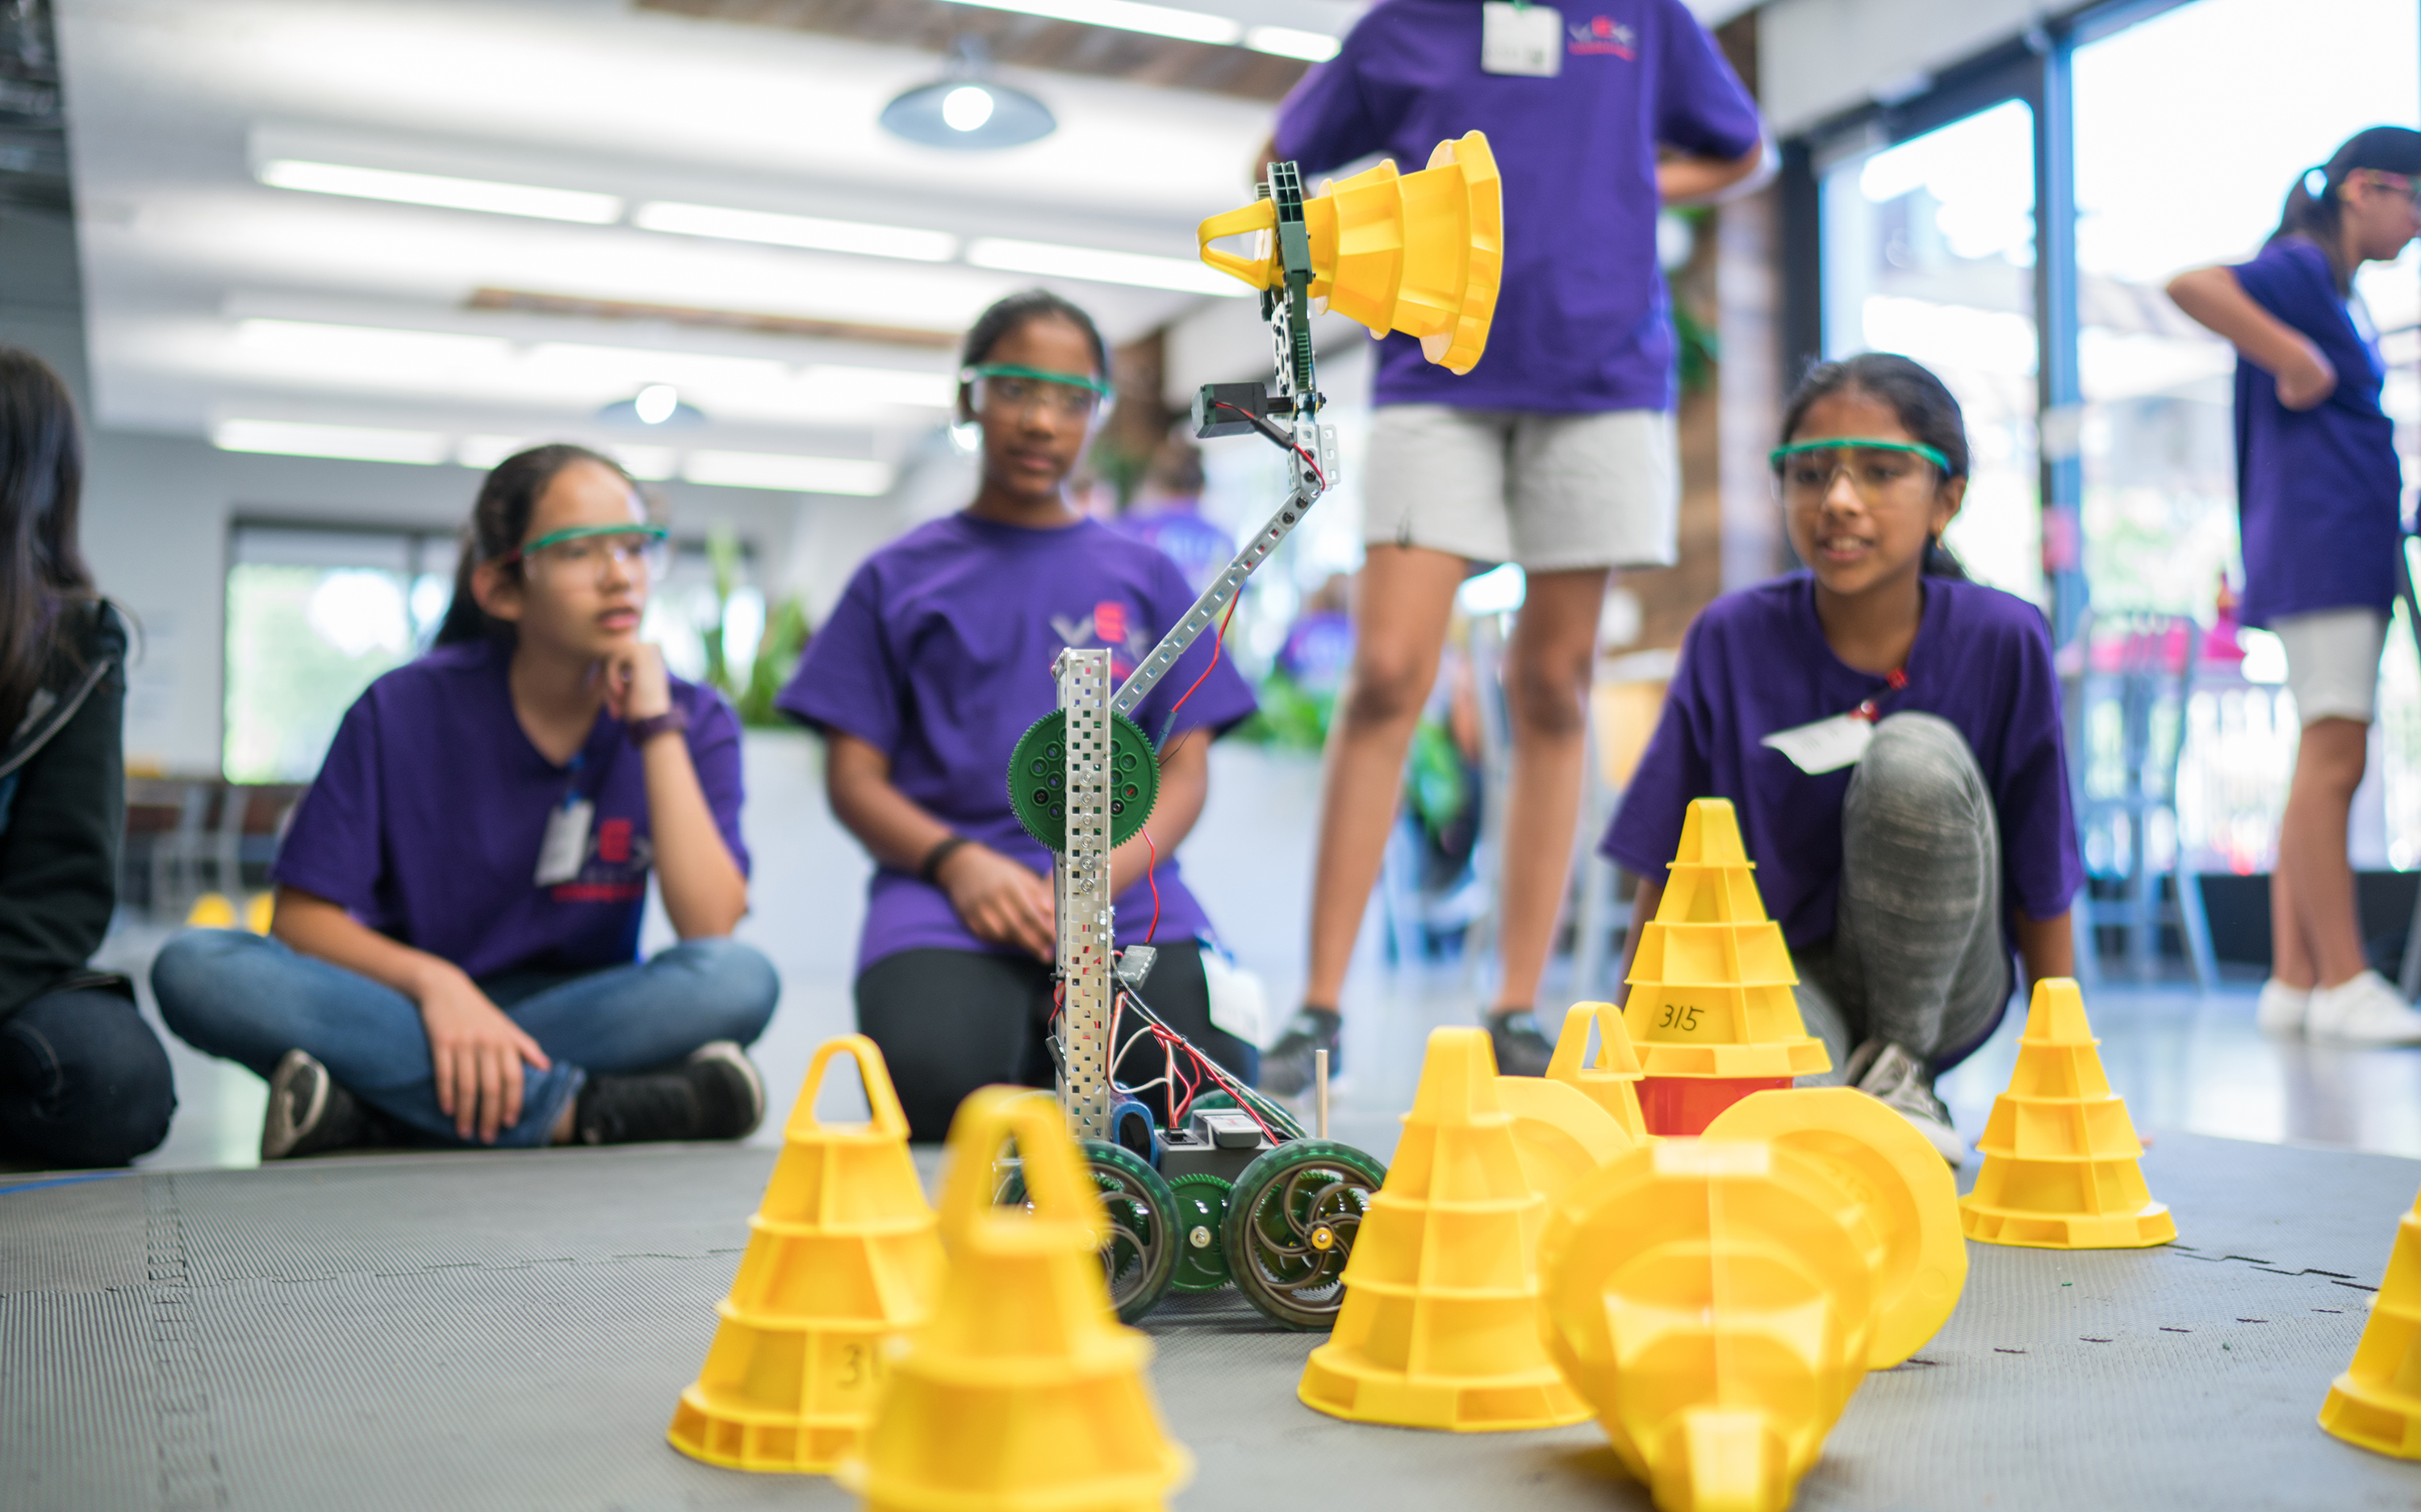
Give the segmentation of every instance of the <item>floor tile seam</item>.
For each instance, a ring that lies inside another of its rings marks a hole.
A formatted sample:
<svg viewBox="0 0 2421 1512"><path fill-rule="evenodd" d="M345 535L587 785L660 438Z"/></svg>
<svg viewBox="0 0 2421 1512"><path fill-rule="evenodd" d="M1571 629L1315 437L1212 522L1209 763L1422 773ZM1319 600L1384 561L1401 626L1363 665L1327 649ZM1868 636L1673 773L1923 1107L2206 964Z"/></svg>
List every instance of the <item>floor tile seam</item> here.
<svg viewBox="0 0 2421 1512"><path fill-rule="evenodd" d="M145 1179L144 1187L150 1356L153 1367L152 1396L161 1506L170 1512L228 1505L209 1372L187 1309L192 1296L181 1210L174 1175Z"/></svg>

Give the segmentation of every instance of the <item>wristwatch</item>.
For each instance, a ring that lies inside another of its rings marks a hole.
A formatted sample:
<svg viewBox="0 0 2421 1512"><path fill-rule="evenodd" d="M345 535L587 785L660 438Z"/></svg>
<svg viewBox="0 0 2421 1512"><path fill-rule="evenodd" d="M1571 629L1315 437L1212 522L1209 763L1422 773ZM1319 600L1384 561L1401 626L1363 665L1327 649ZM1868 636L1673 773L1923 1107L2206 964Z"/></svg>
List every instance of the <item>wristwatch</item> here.
<svg viewBox="0 0 2421 1512"><path fill-rule="evenodd" d="M689 718L683 709L676 704L661 714L631 722L627 726L628 740L634 747L642 747L656 736L664 733L686 731Z"/></svg>

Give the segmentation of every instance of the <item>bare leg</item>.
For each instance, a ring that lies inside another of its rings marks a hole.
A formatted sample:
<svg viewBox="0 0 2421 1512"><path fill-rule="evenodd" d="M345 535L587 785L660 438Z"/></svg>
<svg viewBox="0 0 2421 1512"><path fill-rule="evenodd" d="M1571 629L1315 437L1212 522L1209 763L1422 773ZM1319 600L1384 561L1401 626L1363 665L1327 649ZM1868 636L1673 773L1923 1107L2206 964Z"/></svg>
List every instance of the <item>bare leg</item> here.
<svg viewBox="0 0 2421 1512"><path fill-rule="evenodd" d="M1304 1002L1330 1008L1335 1005L1398 805L1404 759L1418 718L1435 680L1453 599L1467 569L1462 558L1425 548L1370 545L1356 586L1354 662L1328 740L1312 903L1310 966Z"/></svg>
<svg viewBox="0 0 2421 1512"><path fill-rule="evenodd" d="M2339 986L2366 969L2347 843L2351 803L2366 769L2368 725L2350 719L2330 716L2306 725L2302 731L2288 801L2282 818L2273 886L2273 975L2288 987Z"/></svg>
<svg viewBox="0 0 2421 1512"><path fill-rule="evenodd" d="M1501 866L1500 949L1503 972L1496 1007L1532 1008L1569 881L1586 759L1587 701L1596 653L1599 618L1609 573L1600 569L1533 574L1511 642L1506 673L1512 738L1512 768Z"/></svg>

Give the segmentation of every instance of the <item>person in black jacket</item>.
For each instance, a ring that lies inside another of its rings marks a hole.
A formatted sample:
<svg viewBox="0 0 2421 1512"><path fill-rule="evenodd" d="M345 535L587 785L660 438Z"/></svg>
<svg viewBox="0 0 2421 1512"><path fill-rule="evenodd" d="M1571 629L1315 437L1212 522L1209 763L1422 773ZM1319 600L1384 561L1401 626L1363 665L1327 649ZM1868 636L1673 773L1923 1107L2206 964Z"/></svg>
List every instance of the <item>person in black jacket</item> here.
<svg viewBox="0 0 2421 1512"><path fill-rule="evenodd" d="M83 451L71 398L57 375L31 352L0 345L0 1157L60 1169L122 1165L161 1144L176 1104L169 1064L160 1039L139 1016L128 979L87 969L114 912L124 802L122 740L127 631L115 609L98 596L77 543Z"/></svg>

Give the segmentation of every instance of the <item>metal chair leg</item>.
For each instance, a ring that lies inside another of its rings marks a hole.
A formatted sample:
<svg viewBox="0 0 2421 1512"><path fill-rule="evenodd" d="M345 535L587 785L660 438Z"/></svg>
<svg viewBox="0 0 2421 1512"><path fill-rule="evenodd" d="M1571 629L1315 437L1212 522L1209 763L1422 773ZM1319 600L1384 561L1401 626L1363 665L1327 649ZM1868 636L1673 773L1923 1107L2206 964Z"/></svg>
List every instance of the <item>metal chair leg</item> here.
<svg viewBox="0 0 2421 1512"><path fill-rule="evenodd" d="M2178 900L2178 911L2185 951L2198 990L2209 993L2218 986L2218 972L2205 905L2201 895L2198 876L2186 867L2182 846L2172 874Z"/></svg>

